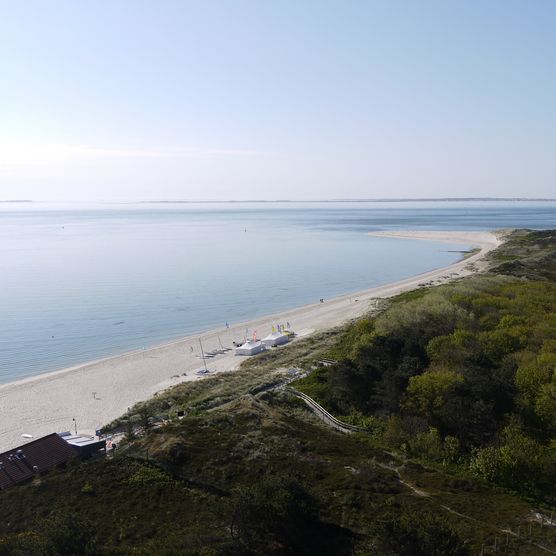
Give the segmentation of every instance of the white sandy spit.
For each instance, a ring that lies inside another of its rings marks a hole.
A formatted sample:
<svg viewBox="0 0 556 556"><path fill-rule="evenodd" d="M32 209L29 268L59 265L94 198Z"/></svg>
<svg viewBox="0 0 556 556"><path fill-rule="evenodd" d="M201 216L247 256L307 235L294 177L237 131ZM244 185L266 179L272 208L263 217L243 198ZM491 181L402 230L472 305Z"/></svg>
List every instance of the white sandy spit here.
<svg viewBox="0 0 556 556"><path fill-rule="evenodd" d="M368 311L373 299L389 297L415 288L424 283L442 283L477 271L485 254L500 244L501 240L492 233L482 232L401 232L378 232L370 235L378 236L441 241L477 246L480 250L477 254L454 264L397 282L305 306L230 327L206 332L146 350L141 350L17 381L0 386L0 452L26 442L21 434L29 434L36 438L49 433L73 429L76 421L79 432L93 434L96 429L121 415L136 402L147 399L156 393L180 382L201 378L195 372L203 367L203 361L198 358L200 351L198 338L202 338L204 350L209 351L222 345L231 347L233 342L244 339L246 328L256 330L260 338L270 332L272 325L290 322L292 329L302 336L341 324ZM208 367L218 372L233 370L244 360L231 351L207 360Z"/></svg>

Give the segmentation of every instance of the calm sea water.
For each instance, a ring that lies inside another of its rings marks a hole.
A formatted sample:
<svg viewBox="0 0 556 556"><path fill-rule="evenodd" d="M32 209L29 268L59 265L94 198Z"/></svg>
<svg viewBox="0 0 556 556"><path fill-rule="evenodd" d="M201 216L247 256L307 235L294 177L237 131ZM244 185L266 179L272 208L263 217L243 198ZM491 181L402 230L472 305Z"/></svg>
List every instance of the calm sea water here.
<svg viewBox="0 0 556 556"><path fill-rule="evenodd" d="M453 262L459 255L450 252L463 246L368 237L367 231L390 229L462 229L485 230L509 227L556 228L556 203L513 202L413 203L280 203L89 205L0 204L0 383L114 354L236 322L411 276Z"/></svg>

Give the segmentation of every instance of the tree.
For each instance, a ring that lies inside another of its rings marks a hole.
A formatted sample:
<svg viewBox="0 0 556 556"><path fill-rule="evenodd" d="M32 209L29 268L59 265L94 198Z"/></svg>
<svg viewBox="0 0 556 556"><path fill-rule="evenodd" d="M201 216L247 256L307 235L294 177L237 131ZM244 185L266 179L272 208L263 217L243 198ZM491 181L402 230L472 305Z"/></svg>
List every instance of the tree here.
<svg viewBox="0 0 556 556"><path fill-rule="evenodd" d="M400 556L468 556L469 551L460 537L445 520L431 513L426 513L410 512L412 513L395 514L389 515L375 524L373 533L379 538L379 542L382 546L383 553L394 553Z"/></svg>
<svg viewBox="0 0 556 556"><path fill-rule="evenodd" d="M35 554L41 554L45 556L74 556L78 554L81 556L96 556L101 554L100 548L96 540L92 525L88 521L81 519L75 515L58 512L46 519L41 521L36 528L36 546L41 548Z"/></svg>
<svg viewBox="0 0 556 556"><path fill-rule="evenodd" d="M407 412L424 417L431 423L435 422L438 412L442 407L446 401L448 393L457 385L463 383L463 377L454 371L443 370L425 372L421 375L410 378L406 393L406 397L402 405L402 409Z"/></svg>
<svg viewBox="0 0 556 556"><path fill-rule="evenodd" d="M523 346L524 342L521 328L515 329L498 329L480 333L479 337L485 353L488 358L495 364L499 363L507 356L515 352Z"/></svg>
<svg viewBox="0 0 556 556"><path fill-rule="evenodd" d="M266 477L257 483L236 488L232 494L231 505L231 537L242 547L249 550L267 550L281 548L302 553L306 550L307 540L311 533L311 523L315 523L317 516L317 502L296 479L284 477Z"/></svg>
<svg viewBox="0 0 556 556"><path fill-rule="evenodd" d="M449 435L445 437L442 450L443 454L443 462L446 464L456 463L460 456L460 443L458 439Z"/></svg>
<svg viewBox="0 0 556 556"><path fill-rule="evenodd" d="M543 385L540 387L537 399L535 405L535 412L552 432L556 432L556 372L551 382Z"/></svg>
<svg viewBox="0 0 556 556"><path fill-rule="evenodd" d="M127 442L129 442L133 441L136 437L134 429L134 425L131 419L129 418L127 419L126 419L124 424L125 426L125 435L124 437Z"/></svg>
<svg viewBox="0 0 556 556"><path fill-rule="evenodd" d="M439 368L457 371L463 371L467 366L480 363L483 357L483 352L481 344L477 340L476 334L468 330L458 329L451 334L446 336L438 336L431 339L427 346L427 354L430 360L431 369Z"/></svg>
<svg viewBox="0 0 556 556"><path fill-rule="evenodd" d="M370 377L350 360L343 360L329 368L327 379L328 390L326 400L333 411L337 411L346 415L354 411L366 411L371 385Z"/></svg>
<svg viewBox="0 0 556 556"><path fill-rule="evenodd" d="M418 345L424 348L432 337L450 334L455 330L469 321L470 317L465 310L451 303L446 297L439 293L431 293L422 298L402 304L395 305L376 319L375 328L377 334L402 338L405 343Z"/></svg>
<svg viewBox="0 0 556 556"><path fill-rule="evenodd" d="M525 434L519 425L512 423L505 428L502 434L502 445L498 447L492 446L477 451L470 463L470 468L477 476L502 486L524 493L538 495L545 489L548 493L552 488L549 469L554 466L547 456L546 449L536 441Z"/></svg>
<svg viewBox="0 0 556 556"><path fill-rule="evenodd" d="M139 417L139 422L145 432L152 426L152 416L151 411L147 405L143 405L138 409L137 414Z"/></svg>
<svg viewBox="0 0 556 556"><path fill-rule="evenodd" d="M541 353L532 361L520 366L516 371L515 382L518 390L518 394L521 405L526 409L532 409L535 405L538 394L543 384L549 383L556 370L556 354L552 353Z"/></svg>
<svg viewBox="0 0 556 556"><path fill-rule="evenodd" d="M442 440L437 429L431 426L427 431L419 433L412 437L411 438L408 443L409 451L418 456L424 456L433 460L441 459L443 455L442 450Z"/></svg>

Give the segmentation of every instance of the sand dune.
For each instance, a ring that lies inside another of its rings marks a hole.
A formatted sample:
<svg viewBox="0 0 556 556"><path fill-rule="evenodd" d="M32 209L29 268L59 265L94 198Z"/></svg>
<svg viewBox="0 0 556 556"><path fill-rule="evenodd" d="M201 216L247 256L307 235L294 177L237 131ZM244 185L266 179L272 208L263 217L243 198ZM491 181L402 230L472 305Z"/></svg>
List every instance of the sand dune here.
<svg viewBox="0 0 556 556"><path fill-rule="evenodd" d="M75 418L79 432L92 433L96 429L119 416L135 403L150 397L156 392L183 381L200 379L196 372L204 364L198 357L200 336L206 351L219 347L220 341L226 346L232 346L232 340L242 340L247 328L258 331L260 336L269 332L273 324L290 322L293 329L302 335L341 324L368 311L373 299L387 297L416 288L419 284L431 282L439 283L474 272L481 267L481 259L502 241L493 234L486 232L400 232L378 232L370 235L377 236L440 241L478 246L481 251L460 262L397 282L294 309L236 325L191 336L147 350L140 350L6 384L0 386L0 450L6 450L24 442L21 434L31 434L36 437L53 432L73 429ZM218 372L233 370L243 359L229 352L208 360L208 367Z"/></svg>

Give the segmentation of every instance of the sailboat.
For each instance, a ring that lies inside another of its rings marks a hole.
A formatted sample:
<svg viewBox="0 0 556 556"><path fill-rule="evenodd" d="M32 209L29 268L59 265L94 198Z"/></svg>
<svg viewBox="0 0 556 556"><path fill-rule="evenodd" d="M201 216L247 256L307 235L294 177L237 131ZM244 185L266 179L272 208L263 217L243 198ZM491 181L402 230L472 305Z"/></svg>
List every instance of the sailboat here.
<svg viewBox="0 0 556 556"><path fill-rule="evenodd" d="M210 372L208 368L207 369L206 360L207 356L204 352L201 340L199 337L199 342L201 350L202 357L204 365L204 368L196 371L196 374L201 375L209 374ZM211 357L215 357L213 356L208 356Z"/></svg>
<svg viewBox="0 0 556 556"><path fill-rule="evenodd" d="M232 350L232 348L226 347L224 347L219 336L220 335L217 335L218 341L220 345L222 352L227 352Z"/></svg>
<svg viewBox="0 0 556 556"><path fill-rule="evenodd" d="M199 358L204 360L208 358L212 358L216 356L217 353L215 351L211 352L205 352L202 345L201 340L199 337L199 341L201 349L201 355L197 356Z"/></svg>

